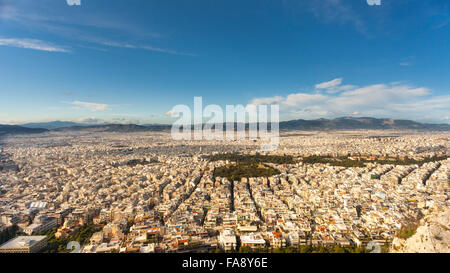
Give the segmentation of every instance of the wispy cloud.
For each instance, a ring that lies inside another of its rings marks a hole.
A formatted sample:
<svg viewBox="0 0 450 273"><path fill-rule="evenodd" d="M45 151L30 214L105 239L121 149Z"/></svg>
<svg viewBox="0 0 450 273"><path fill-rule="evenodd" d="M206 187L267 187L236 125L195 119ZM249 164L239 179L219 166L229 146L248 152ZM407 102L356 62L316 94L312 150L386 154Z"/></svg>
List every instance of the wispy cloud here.
<svg viewBox="0 0 450 273"><path fill-rule="evenodd" d="M411 57L404 58L399 64L399 65L404 66L410 66L414 65L415 56L409 56Z"/></svg>
<svg viewBox="0 0 450 273"><path fill-rule="evenodd" d="M70 104L84 108L90 110L94 112L99 111L104 111L109 109L110 108L109 105L100 103L85 102L79 101L68 102Z"/></svg>
<svg viewBox="0 0 450 273"><path fill-rule="evenodd" d="M392 83L390 84L377 84L360 87L353 86L353 88L337 93L304 93L302 92L289 94L285 96L278 96L262 98L255 98L250 102L254 104L279 104L282 117L289 119L294 118L315 118L360 115L379 117L390 117L397 118L416 119L426 116L432 121L436 121L449 122L444 119L450 111L450 95L438 96L433 96L430 89L423 87L414 87L404 84ZM338 90L344 87L340 85L342 81L335 81L332 85L330 82L321 86Z"/></svg>
<svg viewBox="0 0 450 273"><path fill-rule="evenodd" d="M71 51L66 49L61 46L54 45L50 43L40 40L35 39L19 38L1 38L0 36L0 46L5 46L37 50L51 52L62 52L66 53Z"/></svg>
<svg viewBox="0 0 450 273"><path fill-rule="evenodd" d="M189 53L181 52L169 49L156 47L145 45L140 45L122 42L118 42L114 41L97 39L88 39L87 41L98 44L111 47L125 48L132 49L139 49L157 52L171 54L176 55L193 56L197 56L197 55Z"/></svg>
<svg viewBox="0 0 450 273"><path fill-rule="evenodd" d="M316 89L325 89L335 87L341 84L342 82L342 78L338 78L330 81L317 84L315 86Z"/></svg>
<svg viewBox="0 0 450 273"><path fill-rule="evenodd" d="M314 14L314 16L323 22L330 23L334 23L351 24L355 27L357 31L363 34L363 35L370 36L370 34L367 28L367 24L364 22L364 18L352 7L351 2L354 1L334 0L308 0L300 3L308 10Z"/></svg>
<svg viewBox="0 0 450 273"><path fill-rule="evenodd" d="M441 22L441 23L436 25L431 28L431 29L436 30L438 30L445 27L449 25L450 21L450 19L446 19L445 21Z"/></svg>
<svg viewBox="0 0 450 273"><path fill-rule="evenodd" d="M141 46L137 48L140 48L146 50L158 52L171 54L175 55L192 56L198 56L197 54L182 52L177 51L168 49L155 47L149 46Z"/></svg>
<svg viewBox="0 0 450 273"><path fill-rule="evenodd" d="M140 37L144 37L161 38L165 36L160 33L152 32L139 26L105 14L100 15L98 12L94 13L86 13L78 14L75 16L66 16L58 10L52 10L50 6L46 6L45 11L37 12L37 7L32 4L42 7L42 3L26 3L26 5L20 5L16 2L10 1L9 5L0 6L0 19L17 23L21 25L38 29L55 30L68 30L72 27L90 27L98 29L108 30L130 34ZM62 26L66 28L57 28Z"/></svg>
<svg viewBox="0 0 450 273"><path fill-rule="evenodd" d="M332 94L342 91L345 91L357 88L357 86L353 85L341 85L343 79L341 78L337 78L330 81L325 82L321 83L315 85L315 90L320 91L325 90L327 93Z"/></svg>
<svg viewBox="0 0 450 273"><path fill-rule="evenodd" d="M9 5L0 10L0 19L13 22L19 24L28 28L32 28L47 32L77 42L74 46L93 50L106 51L106 49L94 46L92 45L130 49L138 49L174 55L191 56L196 56L198 55L189 53L152 45L152 42L144 41L132 43L126 42L128 40L134 41L149 38L161 38L165 36L155 32L150 32L142 30L138 25L133 25L128 22L122 22L113 18L106 18L97 14L90 16L90 14L78 14L73 18L55 14L45 13L47 15L38 14L28 9L20 8L17 6ZM106 33L114 32L116 36L122 37L121 41L115 38L111 39L100 37L92 31L99 29L106 30Z"/></svg>

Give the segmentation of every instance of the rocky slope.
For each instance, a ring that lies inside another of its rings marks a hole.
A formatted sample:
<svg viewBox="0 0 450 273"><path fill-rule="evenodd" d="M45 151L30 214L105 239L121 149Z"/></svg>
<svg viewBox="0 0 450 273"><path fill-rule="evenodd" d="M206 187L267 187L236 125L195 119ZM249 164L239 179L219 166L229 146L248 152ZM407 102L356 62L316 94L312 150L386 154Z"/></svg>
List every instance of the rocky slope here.
<svg viewBox="0 0 450 273"><path fill-rule="evenodd" d="M415 234L406 240L399 238L394 239L391 246L390 252L399 253L450 253L450 207L444 210L446 211L436 212L427 216L422 219L418 228Z"/></svg>

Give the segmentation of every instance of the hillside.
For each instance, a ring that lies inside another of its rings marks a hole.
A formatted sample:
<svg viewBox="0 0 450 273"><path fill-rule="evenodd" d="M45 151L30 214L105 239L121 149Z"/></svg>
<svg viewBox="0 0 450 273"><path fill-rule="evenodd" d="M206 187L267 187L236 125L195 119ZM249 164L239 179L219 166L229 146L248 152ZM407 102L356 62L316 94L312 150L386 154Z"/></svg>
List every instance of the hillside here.
<svg viewBox="0 0 450 273"><path fill-rule="evenodd" d="M422 219L414 235L405 240L397 237L393 241L390 252L399 253L450 253L450 210L448 207L446 210L441 212L432 214Z"/></svg>
<svg viewBox="0 0 450 273"><path fill-rule="evenodd" d="M381 119L366 117L357 118L355 117L341 117L343 118L327 119L305 120L301 119L288 121L280 122L280 129L283 130L341 130L364 129L368 129L375 130L373 129L384 130L394 129L401 130L428 130L439 131L443 130L446 131L450 130L450 124L431 124L421 123L409 120Z"/></svg>
<svg viewBox="0 0 450 273"><path fill-rule="evenodd" d="M37 128L28 128L20 126L14 125L0 125L0 135L9 134L30 134L47 132L48 131L47 129Z"/></svg>
<svg viewBox="0 0 450 273"><path fill-rule="evenodd" d="M101 125L81 126L75 126L59 128L53 131L60 131L64 132L71 131L81 131L102 132L138 132L155 131L159 131L163 130L170 129L170 126L162 125L144 126L133 124L109 124L105 125Z"/></svg>
<svg viewBox="0 0 450 273"><path fill-rule="evenodd" d="M343 118L307 120L302 119L279 122L279 129L286 131L292 130L311 131L351 130L410 130L433 131L450 131L450 124L433 124L421 123L409 120L381 119L366 117L341 117ZM53 121L55 122L35 123L30 123L19 126L17 125L0 125L0 134L13 133L38 133L50 130L63 132L72 131L112 132L135 132L158 131L171 130L171 125L153 124L142 125L130 124L105 124L89 125L70 122ZM250 124L246 124L245 127L248 128ZM223 128L227 128L225 122ZM237 127L236 122L233 126Z"/></svg>

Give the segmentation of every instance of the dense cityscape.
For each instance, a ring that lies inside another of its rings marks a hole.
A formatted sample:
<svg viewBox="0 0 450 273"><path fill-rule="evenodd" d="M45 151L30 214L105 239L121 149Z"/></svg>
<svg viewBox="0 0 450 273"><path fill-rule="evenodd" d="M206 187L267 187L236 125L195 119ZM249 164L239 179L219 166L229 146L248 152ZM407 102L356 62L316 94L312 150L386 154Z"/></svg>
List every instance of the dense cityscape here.
<svg viewBox="0 0 450 273"><path fill-rule="evenodd" d="M260 152L260 140L218 141L173 141L168 131L122 133L82 131L60 132L54 131L30 135L3 136L0 143L0 252L71 252L67 245L70 241L78 241L82 253L167 252L365 252L368 242L377 242L384 252L402 251L404 242L418 232L425 219L432 217L442 218L439 231L434 226L426 229L433 249L411 249L407 251L449 252L449 138L449 132L355 130L327 132L289 131L280 133L280 147L275 152Z"/></svg>

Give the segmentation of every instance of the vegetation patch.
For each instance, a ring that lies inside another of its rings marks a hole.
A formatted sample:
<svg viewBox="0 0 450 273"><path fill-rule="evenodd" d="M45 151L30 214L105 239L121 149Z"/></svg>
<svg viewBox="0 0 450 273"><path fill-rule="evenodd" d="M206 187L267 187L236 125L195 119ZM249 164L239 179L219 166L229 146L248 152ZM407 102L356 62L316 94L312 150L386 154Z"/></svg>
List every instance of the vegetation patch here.
<svg viewBox="0 0 450 273"><path fill-rule="evenodd" d="M398 230L396 235L400 238L405 240L413 236L416 232L419 225L418 223L414 223L402 227L402 228Z"/></svg>
<svg viewBox="0 0 450 273"><path fill-rule="evenodd" d="M66 238L56 238L55 234L57 231L57 227L52 228L47 230L40 233L40 235L46 235L47 237L48 243L47 247L44 251L44 253L67 253L73 251L67 248L67 244L71 241L76 241L83 245L88 244L91 237L94 233L102 230L102 226L94 225L91 221L83 226L75 233L71 236Z"/></svg>
<svg viewBox="0 0 450 273"><path fill-rule="evenodd" d="M211 161L215 161L226 160L246 164L264 163L285 164L292 164L296 163L293 156L289 155L285 155L281 156L277 155L263 155L259 154L251 155L247 155L241 154L234 153L230 154L220 154L207 156L206 158Z"/></svg>
<svg viewBox="0 0 450 273"><path fill-rule="evenodd" d="M297 247L292 246L281 248L270 248L268 247L256 249L252 249L247 246L242 246L237 250L231 251L227 251L227 253L368 253L372 250L365 248L367 247L345 246L336 245L324 246L301 245ZM389 244L385 244L381 246L380 253L387 253L389 248ZM224 251L220 249L211 250L208 252L223 253Z"/></svg>
<svg viewBox="0 0 450 273"><path fill-rule="evenodd" d="M302 159L303 163L311 164L320 163L325 164L329 164L333 166L352 167L364 167L366 162L362 161L349 159L348 157L344 156L339 157L319 156L313 155L315 156L311 156L305 157Z"/></svg>
<svg viewBox="0 0 450 273"><path fill-rule="evenodd" d="M379 158L371 159L359 158L357 157L355 158L347 156L332 157L328 156L320 156L314 155L312 156L304 157L302 161L305 163L311 164L320 163L325 164L329 164L333 166L352 167L364 167L368 163L388 164L397 165L418 165L420 166L426 163L439 161L448 159L446 156L436 157L429 157L418 160L406 157L404 158L391 158L387 159Z"/></svg>
<svg viewBox="0 0 450 273"><path fill-rule="evenodd" d="M241 180L241 178L260 177L269 177L275 175L280 174L279 170L261 163L238 163L234 164L230 164L225 166L215 168L214 173L213 172L214 177L225 177L232 181Z"/></svg>

